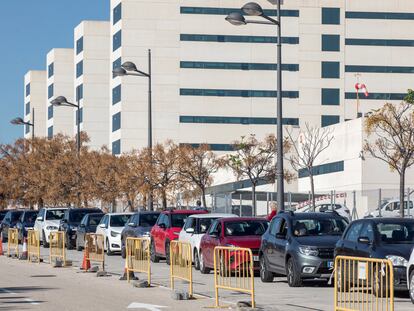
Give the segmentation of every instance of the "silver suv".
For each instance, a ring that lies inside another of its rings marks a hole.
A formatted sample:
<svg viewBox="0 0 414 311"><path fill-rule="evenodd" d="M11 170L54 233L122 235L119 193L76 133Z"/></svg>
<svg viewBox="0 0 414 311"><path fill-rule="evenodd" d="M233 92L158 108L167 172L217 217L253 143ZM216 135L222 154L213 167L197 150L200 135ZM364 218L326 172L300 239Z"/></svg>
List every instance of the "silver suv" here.
<svg viewBox="0 0 414 311"><path fill-rule="evenodd" d="M50 243L49 237L50 233L59 230L60 223L64 216L65 211L69 208L41 208L38 214L35 222L34 229L38 231L40 235L41 240L43 247L48 248Z"/></svg>

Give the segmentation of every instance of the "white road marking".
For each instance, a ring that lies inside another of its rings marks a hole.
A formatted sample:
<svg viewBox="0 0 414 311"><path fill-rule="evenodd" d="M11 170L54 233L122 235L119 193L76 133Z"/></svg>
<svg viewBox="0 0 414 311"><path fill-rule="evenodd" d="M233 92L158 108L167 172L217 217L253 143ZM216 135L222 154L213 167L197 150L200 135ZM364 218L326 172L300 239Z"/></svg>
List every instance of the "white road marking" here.
<svg viewBox="0 0 414 311"><path fill-rule="evenodd" d="M9 290L2 288L0 288L0 291L11 295L18 295L18 293L13 292ZM39 303L34 301L34 300L27 298L24 299L24 300L33 305L39 305Z"/></svg>
<svg viewBox="0 0 414 311"><path fill-rule="evenodd" d="M158 308L168 308L165 306L161 306L149 304L139 303L133 302L126 308L131 309L143 309L151 311L162 311Z"/></svg>

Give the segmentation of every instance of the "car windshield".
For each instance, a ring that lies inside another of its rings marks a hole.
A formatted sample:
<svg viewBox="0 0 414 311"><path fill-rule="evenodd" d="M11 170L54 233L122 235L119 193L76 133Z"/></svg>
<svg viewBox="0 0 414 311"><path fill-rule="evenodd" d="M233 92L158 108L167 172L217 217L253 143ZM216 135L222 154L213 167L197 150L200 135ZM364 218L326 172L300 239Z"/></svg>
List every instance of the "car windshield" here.
<svg viewBox="0 0 414 311"><path fill-rule="evenodd" d="M248 221L244 221L226 222L225 225L225 235L228 236L260 236L264 234L267 229L268 225L268 223L264 221L246 220Z"/></svg>
<svg viewBox="0 0 414 311"><path fill-rule="evenodd" d="M200 229L200 233L202 234L206 233L210 226L213 221L217 219L218 218L200 218L199 223Z"/></svg>
<svg viewBox="0 0 414 311"><path fill-rule="evenodd" d="M69 222L75 224L79 224L84 216L89 213L88 212L87 210L74 210L70 212L69 217Z"/></svg>
<svg viewBox="0 0 414 311"><path fill-rule="evenodd" d="M65 211L64 209L60 210L48 210L46 214L46 220L59 220L63 219Z"/></svg>
<svg viewBox="0 0 414 311"><path fill-rule="evenodd" d="M171 217L172 222L171 227L177 227L182 228L186 220L190 215L188 214L172 214Z"/></svg>
<svg viewBox="0 0 414 311"><path fill-rule="evenodd" d="M381 222L377 224L378 231L380 235L382 242L388 244L410 244L414 243L414 222L399 223L385 222Z"/></svg>
<svg viewBox="0 0 414 311"><path fill-rule="evenodd" d="M103 213L102 215L90 215L89 218L89 225L92 226L97 226L102 218L103 217Z"/></svg>
<svg viewBox="0 0 414 311"><path fill-rule="evenodd" d="M125 214L121 215L112 215L110 218L110 226L115 227L124 227L126 223L130 217L132 215L128 215Z"/></svg>
<svg viewBox="0 0 414 311"><path fill-rule="evenodd" d="M23 212L22 211L19 211L11 213L11 222L17 222L21 216Z"/></svg>
<svg viewBox="0 0 414 311"><path fill-rule="evenodd" d="M141 214L139 217L139 226L146 227L150 227L154 226L158 218L159 214Z"/></svg>
<svg viewBox="0 0 414 311"><path fill-rule="evenodd" d="M34 223L37 215L37 212L35 211L29 211L24 214L24 218L23 221L29 223Z"/></svg>
<svg viewBox="0 0 414 311"><path fill-rule="evenodd" d="M4 213L0 212L0 222L3 220L6 214L7 213Z"/></svg>
<svg viewBox="0 0 414 311"><path fill-rule="evenodd" d="M338 235L342 235L347 225L345 220L341 219L329 218L314 218L310 219L300 219L293 221L293 234L296 236L315 236Z"/></svg>

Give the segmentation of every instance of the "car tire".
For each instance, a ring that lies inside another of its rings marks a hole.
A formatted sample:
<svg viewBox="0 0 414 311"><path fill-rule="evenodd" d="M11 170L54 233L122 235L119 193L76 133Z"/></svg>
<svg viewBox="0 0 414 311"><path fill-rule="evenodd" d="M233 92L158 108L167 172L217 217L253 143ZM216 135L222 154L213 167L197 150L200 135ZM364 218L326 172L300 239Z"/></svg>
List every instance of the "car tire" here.
<svg viewBox="0 0 414 311"><path fill-rule="evenodd" d="M167 265L170 265L170 242L168 239L165 244L165 257Z"/></svg>
<svg viewBox="0 0 414 311"><path fill-rule="evenodd" d="M273 282L274 278L274 274L271 272L267 270L266 264L264 256L261 256L260 259L260 277L262 282L264 283L268 283Z"/></svg>
<svg viewBox="0 0 414 311"><path fill-rule="evenodd" d="M196 270L200 270L200 261L197 249L194 249L194 269Z"/></svg>
<svg viewBox="0 0 414 311"><path fill-rule="evenodd" d="M300 287L302 284L302 279L301 279L299 271L295 262L293 258L292 257L288 259L286 270L288 285L291 287Z"/></svg>
<svg viewBox="0 0 414 311"><path fill-rule="evenodd" d="M68 235L67 234L65 238L66 240L66 246L67 250L72 250L74 248L71 241L70 240Z"/></svg>
<svg viewBox="0 0 414 311"><path fill-rule="evenodd" d="M207 268L205 265L204 260L204 256L202 252L200 250L200 270L201 274L209 274L211 270L212 269Z"/></svg>
<svg viewBox="0 0 414 311"><path fill-rule="evenodd" d="M110 244L108 239L107 238L106 243L107 255L110 256L114 255L113 254L113 253L110 248Z"/></svg>
<svg viewBox="0 0 414 311"><path fill-rule="evenodd" d="M410 272L408 283L409 281L409 292L410 298L413 304L414 304L414 269L412 272L411 270L411 274Z"/></svg>
<svg viewBox="0 0 414 311"><path fill-rule="evenodd" d="M124 260L126 257L126 251L125 247L121 247L121 256Z"/></svg>
<svg viewBox="0 0 414 311"><path fill-rule="evenodd" d="M6 243L7 241L7 240L4 233L2 235L2 243Z"/></svg>
<svg viewBox="0 0 414 311"><path fill-rule="evenodd" d="M43 230L42 234L43 248L49 248L49 243L47 242L45 233Z"/></svg>
<svg viewBox="0 0 414 311"><path fill-rule="evenodd" d="M152 239L151 241L150 254L150 258L153 263L158 263L160 261L160 257L156 255L155 244L155 243Z"/></svg>
<svg viewBox="0 0 414 311"><path fill-rule="evenodd" d="M81 247L78 243L78 239L76 239L76 250L78 251L82 251L83 247Z"/></svg>

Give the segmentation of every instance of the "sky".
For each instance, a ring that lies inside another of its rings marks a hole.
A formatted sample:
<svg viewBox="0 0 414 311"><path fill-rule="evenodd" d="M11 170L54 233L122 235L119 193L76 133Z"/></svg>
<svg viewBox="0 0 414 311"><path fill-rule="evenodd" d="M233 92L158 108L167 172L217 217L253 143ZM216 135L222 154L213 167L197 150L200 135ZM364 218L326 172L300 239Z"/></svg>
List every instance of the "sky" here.
<svg viewBox="0 0 414 311"><path fill-rule="evenodd" d="M0 79L0 144L12 142L16 139L23 136L24 127L10 124L10 120L18 116L23 117L23 102L24 74L30 70L46 70L46 55L53 48L73 48L73 30L82 20L110 20L109 0L13 0L9 1L1 0L0 15L0 66L1 70Z"/></svg>

